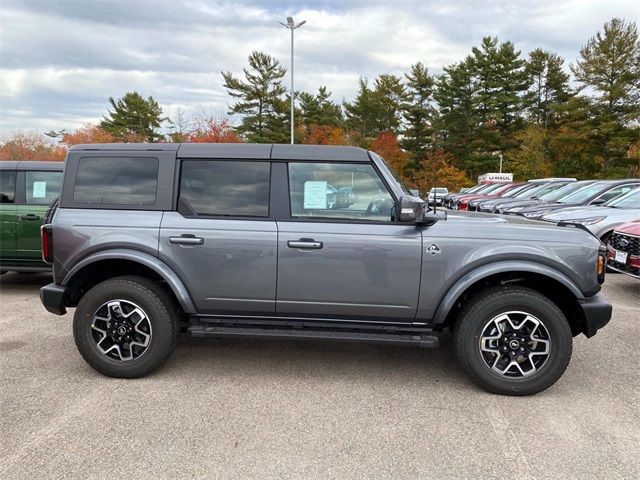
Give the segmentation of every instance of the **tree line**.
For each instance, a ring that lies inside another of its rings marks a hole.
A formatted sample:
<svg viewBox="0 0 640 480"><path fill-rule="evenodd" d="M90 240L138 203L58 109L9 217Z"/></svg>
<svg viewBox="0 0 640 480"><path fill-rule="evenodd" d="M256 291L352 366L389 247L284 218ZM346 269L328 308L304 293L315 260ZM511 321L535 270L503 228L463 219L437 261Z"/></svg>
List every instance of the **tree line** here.
<svg viewBox="0 0 640 480"><path fill-rule="evenodd" d="M296 92L296 143L362 146L380 153L409 184L422 188L437 184L455 188L468 183L479 174L496 170L501 156L506 170L521 179L550 176L589 178L640 176L640 45L636 23L614 18L583 45L575 62L568 66L559 54L538 48L524 55L510 42L487 36L461 61L444 67L441 74L434 76L422 62L411 65L404 75L382 74L372 80L361 78L354 99L336 102L326 86L320 86L316 92ZM85 126L75 132L49 132L65 145L97 135L104 141L235 141L288 143L290 127L289 93L283 82L287 71L275 57L263 52L252 52L240 76L222 71L223 85L230 97L229 115L240 120L233 127L228 120L202 115L186 120L184 111L177 111L173 118L163 117L162 109L152 97L144 98L136 92L130 92L120 99L109 98L110 109L98 126ZM160 134L162 124L168 125L169 135Z"/></svg>

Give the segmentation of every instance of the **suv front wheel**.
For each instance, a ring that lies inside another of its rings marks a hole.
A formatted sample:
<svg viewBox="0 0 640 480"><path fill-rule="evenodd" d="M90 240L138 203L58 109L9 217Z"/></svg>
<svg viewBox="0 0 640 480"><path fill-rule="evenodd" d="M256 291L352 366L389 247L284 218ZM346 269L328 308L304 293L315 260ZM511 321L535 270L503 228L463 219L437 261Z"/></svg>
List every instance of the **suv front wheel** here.
<svg viewBox="0 0 640 480"><path fill-rule="evenodd" d="M569 324L565 316L555 303L535 290L520 286L502 286L485 290L468 300L466 308L462 311L454 332L455 350L460 363L473 380L486 390L493 393L511 395L528 395L540 392L554 384L566 370L572 354L572 336Z"/></svg>
<svg viewBox="0 0 640 480"><path fill-rule="evenodd" d="M75 343L82 356L94 369L107 376L122 378L135 378L149 374L163 364L171 355L175 349L178 327L178 316L175 304L166 292L157 284L147 278L131 276L123 276L104 281L91 288L81 299L75 312L73 326Z"/></svg>

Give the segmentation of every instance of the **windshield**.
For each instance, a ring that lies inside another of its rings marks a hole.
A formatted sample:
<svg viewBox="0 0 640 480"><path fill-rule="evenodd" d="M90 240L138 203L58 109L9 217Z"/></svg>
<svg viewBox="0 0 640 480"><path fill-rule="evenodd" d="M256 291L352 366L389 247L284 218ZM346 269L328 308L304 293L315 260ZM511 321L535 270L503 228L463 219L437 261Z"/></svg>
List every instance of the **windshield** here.
<svg viewBox="0 0 640 480"><path fill-rule="evenodd" d="M405 195L411 195L409 190L403 183L399 177L393 169L389 167L384 159L378 155L373 152L369 152L373 155L379 160L382 167L386 169L387 173L391 175L400 187L402 191Z"/></svg>
<svg viewBox="0 0 640 480"><path fill-rule="evenodd" d="M502 195L502 198L507 198L516 196L517 194L521 192L528 187L530 186L526 184L524 184L513 188L507 192Z"/></svg>
<svg viewBox="0 0 640 480"><path fill-rule="evenodd" d="M505 184L501 183L493 183L495 184L490 184L485 188L477 191L476 193L488 194L489 193L497 190L504 187Z"/></svg>
<svg viewBox="0 0 640 480"><path fill-rule="evenodd" d="M558 200L559 203L568 204L579 204L589 200L592 196L596 195L602 191L607 185L606 183L602 182L596 182L596 183L588 185Z"/></svg>
<svg viewBox="0 0 640 480"><path fill-rule="evenodd" d="M448 193L448 189L446 188L433 187L432 189L431 187L431 193Z"/></svg>
<svg viewBox="0 0 640 480"><path fill-rule="evenodd" d="M640 209L640 189L635 189L623 195L614 198L605 203L604 206L625 209Z"/></svg>
<svg viewBox="0 0 640 480"><path fill-rule="evenodd" d="M547 188L549 185L545 183L539 185L537 185L527 190L516 196L516 198L523 199L530 199L535 196L539 192Z"/></svg>
<svg viewBox="0 0 640 480"><path fill-rule="evenodd" d="M557 189L540 196L539 199L549 202L554 202L563 197L571 193L588 185L588 183L580 182L576 182L567 184Z"/></svg>

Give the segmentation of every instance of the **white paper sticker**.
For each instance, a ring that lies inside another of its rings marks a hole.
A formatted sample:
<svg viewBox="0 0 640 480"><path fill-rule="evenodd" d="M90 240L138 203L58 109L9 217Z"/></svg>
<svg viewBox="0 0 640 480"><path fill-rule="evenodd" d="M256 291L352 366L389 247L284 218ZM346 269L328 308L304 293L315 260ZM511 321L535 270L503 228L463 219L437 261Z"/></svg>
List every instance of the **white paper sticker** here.
<svg viewBox="0 0 640 480"><path fill-rule="evenodd" d="M304 185L304 209L327 209L327 181L306 181Z"/></svg>
<svg viewBox="0 0 640 480"><path fill-rule="evenodd" d="M45 198L46 196L46 181L35 181L33 184L33 192L32 197L35 198Z"/></svg>

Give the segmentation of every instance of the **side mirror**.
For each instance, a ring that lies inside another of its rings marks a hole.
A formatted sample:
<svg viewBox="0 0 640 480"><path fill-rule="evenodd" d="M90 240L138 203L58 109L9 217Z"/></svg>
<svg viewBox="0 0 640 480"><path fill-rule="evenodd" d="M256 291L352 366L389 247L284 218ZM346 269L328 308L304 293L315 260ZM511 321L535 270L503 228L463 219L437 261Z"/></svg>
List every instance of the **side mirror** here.
<svg viewBox="0 0 640 480"><path fill-rule="evenodd" d="M396 218L403 223L413 223L421 225L431 224L443 218L434 212L427 212L427 205L423 200L418 197L410 196L401 196L396 205Z"/></svg>
<svg viewBox="0 0 640 480"><path fill-rule="evenodd" d="M606 202L606 199L602 198L597 198L590 202L590 205L601 205Z"/></svg>

